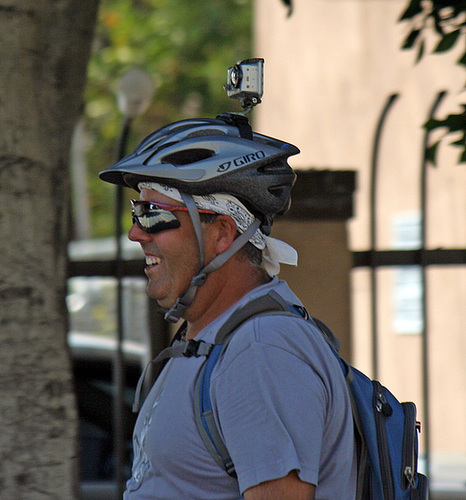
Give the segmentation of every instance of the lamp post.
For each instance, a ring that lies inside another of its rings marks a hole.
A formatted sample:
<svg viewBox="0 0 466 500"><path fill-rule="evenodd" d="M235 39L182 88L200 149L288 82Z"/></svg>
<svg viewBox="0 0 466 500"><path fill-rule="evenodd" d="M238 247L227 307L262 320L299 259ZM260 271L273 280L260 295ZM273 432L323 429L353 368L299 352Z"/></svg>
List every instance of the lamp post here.
<svg viewBox="0 0 466 500"><path fill-rule="evenodd" d="M113 412L113 428L115 463L116 498L121 499L123 494L124 486L124 470L125 446L124 431L125 427L124 414L124 388L125 384L123 352L122 347L124 335L123 306L123 288L122 283L123 273L122 236L123 188L119 184L116 189L115 214L116 256L115 274L117 281L117 344L113 366L113 381L115 389ZM133 69L122 75L118 83L117 96L118 107L123 117L123 124L118 143L117 157L118 161L125 156L128 137L133 119L142 114L148 108L155 90L155 85L151 76L142 69Z"/></svg>

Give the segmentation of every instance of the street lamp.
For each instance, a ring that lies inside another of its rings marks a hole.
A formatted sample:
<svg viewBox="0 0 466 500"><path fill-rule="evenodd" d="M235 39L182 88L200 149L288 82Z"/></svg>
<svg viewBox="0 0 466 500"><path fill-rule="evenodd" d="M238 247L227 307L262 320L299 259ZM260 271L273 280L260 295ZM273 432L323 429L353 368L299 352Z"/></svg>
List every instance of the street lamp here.
<svg viewBox="0 0 466 500"><path fill-rule="evenodd" d="M115 274L117 281L117 345L113 367L113 382L116 389L115 393L113 413L113 427L115 462L115 479L117 491L117 498L122 498L124 486L124 460L125 452L124 431L125 427L124 416L124 388L125 384L123 354L122 346L124 334L123 303L123 291L122 280L123 276L122 233L123 187L118 184L116 190L115 214L116 256ZM135 68L123 74L119 80L117 90L117 101L119 109L123 116L123 123L118 144L117 159L119 160L124 157L132 120L143 113L148 108L155 90L155 85L151 76L144 70Z"/></svg>
<svg viewBox="0 0 466 500"><path fill-rule="evenodd" d="M155 88L154 81L150 74L139 68L135 68L122 75L118 82L117 99L119 109L125 117L135 118L145 112L151 101Z"/></svg>
<svg viewBox="0 0 466 500"><path fill-rule="evenodd" d="M150 74L138 67L127 72L120 77L117 88L117 99L118 107L123 116L123 124L119 142L117 158L119 160L124 157L127 140L132 120L146 111L152 99L155 89L155 84L153 79Z"/></svg>

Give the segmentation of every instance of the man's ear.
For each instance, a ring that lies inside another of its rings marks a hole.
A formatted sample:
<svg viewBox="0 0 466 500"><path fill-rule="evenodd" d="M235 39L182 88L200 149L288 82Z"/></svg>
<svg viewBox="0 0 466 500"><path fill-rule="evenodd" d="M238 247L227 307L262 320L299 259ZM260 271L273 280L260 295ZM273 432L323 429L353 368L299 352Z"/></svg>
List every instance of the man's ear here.
<svg viewBox="0 0 466 500"><path fill-rule="evenodd" d="M236 224L233 219L229 216L225 215L218 215L214 223L215 227L215 250L216 254L220 254L228 249L237 236L237 228Z"/></svg>

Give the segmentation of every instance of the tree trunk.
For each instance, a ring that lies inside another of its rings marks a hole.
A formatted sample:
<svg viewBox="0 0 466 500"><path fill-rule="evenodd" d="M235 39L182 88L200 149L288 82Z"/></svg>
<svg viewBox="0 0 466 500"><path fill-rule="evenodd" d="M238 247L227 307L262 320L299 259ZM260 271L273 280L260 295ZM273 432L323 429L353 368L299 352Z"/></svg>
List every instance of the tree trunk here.
<svg viewBox="0 0 466 500"><path fill-rule="evenodd" d="M0 498L20 500L52 499L63 500L77 498L78 459L77 446L77 416L68 350L66 346L67 315L65 305L68 222L68 196L69 186L68 155L73 128L82 108L82 96L96 15L98 0L5 0L0 7L0 299Z"/></svg>

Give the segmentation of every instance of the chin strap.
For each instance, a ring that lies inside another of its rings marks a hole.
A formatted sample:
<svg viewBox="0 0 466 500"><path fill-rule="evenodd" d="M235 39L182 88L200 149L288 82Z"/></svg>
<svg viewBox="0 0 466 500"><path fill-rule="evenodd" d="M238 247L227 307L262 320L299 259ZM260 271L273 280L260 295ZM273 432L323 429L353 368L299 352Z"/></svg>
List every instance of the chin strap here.
<svg viewBox="0 0 466 500"><path fill-rule="evenodd" d="M188 210L195 232L198 243L199 251L199 272L204 266L204 247L202 226L199 212L195 203L191 195L181 192L180 193L183 201Z"/></svg>
<svg viewBox="0 0 466 500"><path fill-rule="evenodd" d="M246 244L259 227L261 223L260 219L256 219L246 231L237 237L226 251L218 255L208 264L204 267L204 250L201 224L199 214L192 198L188 195L183 194L183 198L191 215L200 248L201 265L197 275L193 277L189 287L176 301L174 305L164 313L164 319L174 323L183 317L186 310L192 303L199 287L203 285L209 274L219 268L226 262L241 248ZM189 198L193 205L196 213L196 217L192 217L190 205L185 202Z"/></svg>

